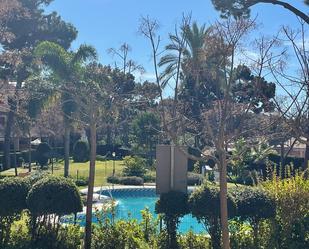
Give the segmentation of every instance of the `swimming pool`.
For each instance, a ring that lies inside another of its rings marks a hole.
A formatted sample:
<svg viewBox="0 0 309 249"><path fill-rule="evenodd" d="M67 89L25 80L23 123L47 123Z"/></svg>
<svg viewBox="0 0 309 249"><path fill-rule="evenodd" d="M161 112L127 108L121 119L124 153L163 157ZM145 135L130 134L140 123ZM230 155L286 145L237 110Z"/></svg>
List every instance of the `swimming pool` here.
<svg viewBox="0 0 309 249"><path fill-rule="evenodd" d="M136 219L140 222L142 219L141 210L148 208L152 214L156 219L157 215L155 212L155 204L158 199L154 188L122 188L118 189L115 189L98 191L99 194L112 197L117 201L116 212L116 219ZM202 224L198 223L197 219L196 219L190 215L185 215L181 220L178 231L181 233L185 233L192 229L196 233L205 233L205 230ZM79 214L77 219L79 224L83 226L85 225L85 214ZM94 223L98 222L96 217L94 215L93 220ZM73 222L73 220L66 220L65 223L69 223Z"/></svg>
<svg viewBox="0 0 309 249"><path fill-rule="evenodd" d="M141 211L147 207L154 217L158 217L155 211L155 204L158 199L154 188L135 188L133 189L123 189L105 190L100 192L102 193L100 194L110 196L111 194L113 198L117 200L118 204L116 210L116 218L121 219L126 219L131 218L136 219L140 222L142 218ZM205 232L203 225L199 223L195 218L190 215L185 215L181 220L179 227L179 232L183 233L187 232L191 229L197 233Z"/></svg>

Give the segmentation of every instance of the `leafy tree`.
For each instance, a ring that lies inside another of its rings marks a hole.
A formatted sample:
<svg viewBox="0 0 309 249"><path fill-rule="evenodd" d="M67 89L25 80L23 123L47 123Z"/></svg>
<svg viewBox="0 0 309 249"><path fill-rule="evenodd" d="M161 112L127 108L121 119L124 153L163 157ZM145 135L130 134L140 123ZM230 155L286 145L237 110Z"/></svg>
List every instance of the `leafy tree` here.
<svg viewBox="0 0 309 249"><path fill-rule="evenodd" d="M250 7L251 7L259 3L267 3L275 5L278 5L290 11L302 19L308 24L309 24L309 16L307 15L303 12L287 2L276 0L212 0L212 1L214 5L217 10L221 11L222 15L222 17L226 17L230 15L234 15L233 16L238 18L242 16L249 16L250 12ZM309 4L308 0L304 0L305 4L309 5Z"/></svg>
<svg viewBox="0 0 309 249"><path fill-rule="evenodd" d="M144 177L144 176L146 172L146 168L147 164L146 159L140 157L134 156L135 157L127 156L125 158L124 156L123 163L124 167L123 172L125 176L131 176Z"/></svg>
<svg viewBox="0 0 309 249"><path fill-rule="evenodd" d="M85 141L79 140L74 144L73 153L73 158L74 162L85 162L89 160L89 146L87 142Z"/></svg>
<svg viewBox="0 0 309 249"><path fill-rule="evenodd" d="M9 168L10 164L9 155L10 151L11 135L14 124L15 114L17 110L17 100L23 85L22 84L30 75L33 70L33 56L32 52L35 46L41 41L47 40L57 42L67 48L76 37L77 31L71 24L64 22L56 12L47 15L44 10L53 0L14 0L12 1L1 1L1 5L6 7L7 20L1 23L0 29L10 36L1 34L0 43L3 50L0 56L1 74L1 78L12 82L16 81L15 92L13 96L10 96L8 101L10 108L5 128L5 146L4 150L5 160L4 164L5 168Z"/></svg>
<svg viewBox="0 0 309 249"><path fill-rule="evenodd" d="M85 45L81 45L76 52L69 52L59 45L51 42L41 42L36 48L35 53L50 70L57 76L60 83L61 96L62 108L65 126L64 144L65 152L65 159L64 176L67 177L69 172L69 159L70 141L71 119L72 114L76 111L76 104L69 90L72 85L77 84L82 78L82 63L89 62L87 61L96 59L97 54L94 48L90 46Z"/></svg>
<svg viewBox="0 0 309 249"><path fill-rule="evenodd" d="M146 112L138 115L132 122L132 133L135 140L140 148L146 147L146 149L151 150L153 149L156 143L160 130L160 121L159 117L155 114L150 112Z"/></svg>

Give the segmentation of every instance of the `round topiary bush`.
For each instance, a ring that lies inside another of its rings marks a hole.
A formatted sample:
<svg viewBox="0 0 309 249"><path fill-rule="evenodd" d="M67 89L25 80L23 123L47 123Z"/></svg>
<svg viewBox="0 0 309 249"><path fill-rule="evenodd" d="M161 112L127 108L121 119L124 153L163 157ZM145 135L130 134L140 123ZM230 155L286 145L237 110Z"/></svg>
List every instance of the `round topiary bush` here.
<svg viewBox="0 0 309 249"><path fill-rule="evenodd" d="M1 202L0 209L0 217L13 216L20 213L23 210L27 208L26 201L26 199L30 186L29 182L21 178L5 178L1 180L0 181L0 198Z"/></svg>
<svg viewBox="0 0 309 249"><path fill-rule="evenodd" d="M254 243L256 248L259 248L258 234L259 232L259 224L262 220L274 218L276 214L276 203L274 199L268 193L263 190L259 188L248 187L244 187L239 191L235 194L237 206L237 214L242 220L250 223L253 229L254 233Z"/></svg>
<svg viewBox="0 0 309 249"><path fill-rule="evenodd" d="M51 147L46 143L42 143L38 145L36 152L36 156L38 164L42 167L46 166L48 164L48 160L50 156L51 151Z"/></svg>
<svg viewBox="0 0 309 249"><path fill-rule="evenodd" d="M82 202L80 194L76 186L72 180L65 178L61 177L57 177L51 176L52 177L47 177L35 183L29 192L27 199L28 208L33 215L39 216L49 214L55 214L60 216L62 215L76 213L82 211Z"/></svg>
<svg viewBox="0 0 309 249"><path fill-rule="evenodd" d="M209 233L212 241L212 245L214 249L221 249L221 240L220 209L220 191L218 187L203 185L192 193L189 199L189 205L192 215L197 218L199 222L203 223L205 227L208 227ZM236 204L233 197L229 193L228 195L227 201L228 207L228 214L231 219L236 213Z"/></svg>
<svg viewBox="0 0 309 249"><path fill-rule="evenodd" d="M73 158L74 162L87 162L89 159L89 146L87 142L80 140L79 140L74 144L73 151Z"/></svg>

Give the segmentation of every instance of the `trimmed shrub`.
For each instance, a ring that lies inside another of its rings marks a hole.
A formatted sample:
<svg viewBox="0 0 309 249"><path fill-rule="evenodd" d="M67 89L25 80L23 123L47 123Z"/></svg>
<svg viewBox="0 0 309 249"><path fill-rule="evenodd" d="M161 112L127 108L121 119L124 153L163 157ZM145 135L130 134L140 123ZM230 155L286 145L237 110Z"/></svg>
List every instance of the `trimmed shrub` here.
<svg viewBox="0 0 309 249"><path fill-rule="evenodd" d="M139 177L132 176L128 177L127 177L110 176L107 178L107 182L115 184L130 185L134 185L139 186L144 184L144 182L143 178Z"/></svg>
<svg viewBox="0 0 309 249"><path fill-rule="evenodd" d="M124 168L123 172L125 176L133 176L142 177L145 175L146 171L147 162L146 159L140 157L134 156L126 156L123 161L124 167Z"/></svg>
<svg viewBox="0 0 309 249"><path fill-rule="evenodd" d="M89 146L87 142L80 140L79 140L74 144L73 151L73 158L74 162L85 162L89 161Z"/></svg>
<svg viewBox="0 0 309 249"><path fill-rule="evenodd" d="M175 249L179 248L177 237L177 228L181 218L189 212L188 205L188 198L187 194L181 192L175 191L171 191L160 195L160 199L156 202L155 209L156 213L160 213L163 214L163 219L166 225L168 238L168 242L169 248Z"/></svg>
<svg viewBox="0 0 309 249"><path fill-rule="evenodd" d="M190 186L199 185L201 184L203 180L203 176L201 174L191 173L193 172L188 172L187 179L187 184Z"/></svg>
<svg viewBox="0 0 309 249"><path fill-rule="evenodd" d="M23 179L19 178L7 178L0 180L0 199L1 203L0 208L0 248L7 248L7 244L8 244L11 232L11 227L13 222L19 219L20 215L23 210L27 208L26 203L26 197L30 187L29 183Z"/></svg>
<svg viewBox="0 0 309 249"><path fill-rule="evenodd" d="M0 215L1 217L8 216L12 216L17 214L21 212L22 210L27 208L26 201L26 199L30 186L29 182L24 179L20 178L5 178L1 180L0 181L0 198L1 202L0 209Z"/></svg>
<svg viewBox="0 0 309 249"><path fill-rule="evenodd" d="M254 234L254 244L255 248L260 248L258 239L259 229L259 225L261 221L267 219L274 218L276 214L276 207L275 200L267 193L261 189L249 187L244 187L241 191L237 190L236 198L237 208L237 215L244 221L249 221L252 227Z"/></svg>
<svg viewBox="0 0 309 249"><path fill-rule="evenodd" d="M79 178L75 180L75 184L78 186L87 186L89 182L89 178L85 177L79 177Z"/></svg>
<svg viewBox="0 0 309 249"><path fill-rule="evenodd" d="M210 235L212 241L212 245L214 249L221 249L221 241L220 243L221 235L220 212L220 193L218 187L214 187L203 185L192 193L189 199L189 204L192 215L197 218L199 222L203 223L206 228L207 228ZM227 205L228 203L228 214L231 219L236 213L236 205L234 200L232 196L228 193Z"/></svg>
<svg viewBox="0 0 309 249"><path fill-rule="evenodd" d="M38 145L36 152L36 156L38 164L42 167L46 166L48 164L48 160L50 157L51 147L46 143L42 143Z"/></svg>
<svg viewBox="0 0 309 249"><path fill-rule="evenodd" d="M76 213L82 211L82 203L80 194L76 186L72 180L61 177L57 177L51 176L52 177L47 177L35 183L31 189L27 197L27 202L29 209L33 215L39 216L49 214L55 214L60 216L62 215Z"/></svg>

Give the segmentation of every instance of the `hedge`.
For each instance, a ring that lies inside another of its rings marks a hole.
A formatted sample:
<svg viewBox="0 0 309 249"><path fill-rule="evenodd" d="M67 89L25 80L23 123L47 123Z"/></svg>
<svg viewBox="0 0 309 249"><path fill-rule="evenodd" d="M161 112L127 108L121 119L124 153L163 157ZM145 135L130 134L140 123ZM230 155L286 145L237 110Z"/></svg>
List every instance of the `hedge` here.
<svg viewBox="0 0 309 249"><path fill-rule="evenodd" d="M121 177L115 176L110 176L107 178L107 182L115 184L130 185L134 185L139 186L144 184L144 182L143 178L134 176Z"/></svg>

